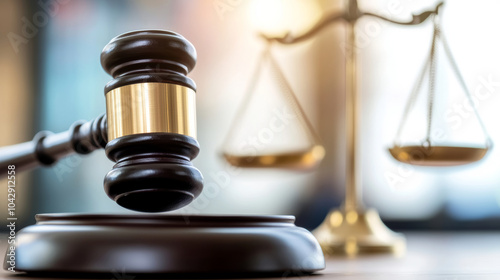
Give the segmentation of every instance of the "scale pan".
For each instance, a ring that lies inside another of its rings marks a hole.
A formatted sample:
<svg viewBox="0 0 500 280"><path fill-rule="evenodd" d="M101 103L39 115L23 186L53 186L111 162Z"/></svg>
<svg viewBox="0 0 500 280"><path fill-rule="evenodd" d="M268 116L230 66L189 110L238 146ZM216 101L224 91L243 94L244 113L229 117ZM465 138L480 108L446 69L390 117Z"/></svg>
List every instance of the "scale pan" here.
<svg viewBox="0 0 500 280"><path fill-rule="evenodd" d="M486 154L489 148L452 146L435 146L427 147L415 145L413 146L395 146L389 149L392 156L397 160L404 163L421 166L457 166L472 163L481 160Z"/></svg>
<svg viewBox="0 0 500 280"><path fill-rule="evenodd" d="M258 155L235 155L224 153L223 155L227 162L236 167L249 168L277 168L301 170L310 170L315 168L322 160L325 154L324 146L318 145L306 150L291 152L270 154Z"/></svg>

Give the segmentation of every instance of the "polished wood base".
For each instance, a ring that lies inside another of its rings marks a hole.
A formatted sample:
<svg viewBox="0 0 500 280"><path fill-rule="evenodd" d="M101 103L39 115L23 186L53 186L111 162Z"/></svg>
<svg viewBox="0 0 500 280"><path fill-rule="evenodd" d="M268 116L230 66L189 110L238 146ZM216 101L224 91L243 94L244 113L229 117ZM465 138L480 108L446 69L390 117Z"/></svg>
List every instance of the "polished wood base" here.
<svg viewBox="0 0 500 280"><path fill-rule="evenodd" d="M90 215L68 214L45 214L36 216L37 223L17 232L16 271L32 273L63 273L67 274L92 273L110 273L114 271L130 274L210 274L214 275L265 274L291 275L297 273L311 273L324 268L324 258L319 244L308 230L294 226L294 216L237 216L143 215Z"/></svg>

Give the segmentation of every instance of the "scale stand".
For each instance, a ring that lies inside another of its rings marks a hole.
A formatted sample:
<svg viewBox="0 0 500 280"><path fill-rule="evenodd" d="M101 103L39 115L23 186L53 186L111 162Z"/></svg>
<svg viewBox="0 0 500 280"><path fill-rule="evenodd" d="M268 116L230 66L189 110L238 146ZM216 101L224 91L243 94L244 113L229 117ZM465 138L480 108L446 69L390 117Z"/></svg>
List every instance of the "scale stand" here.
<svg viewBox="0 0 500 280"><path fill-rule="evenodd" d="M403 25L419 25L433 15L437 15L443 1L437 5L434 10L426 11L418 15L413 15L412 21L406 22L395 21L376 14L363 12L358 7L357 0L350 0L346 11L339 14L327 15L308 31L296 38L289 33L283 37L268 37L261 35L269 43L294 44L307 40L313 36L327 25L343 20L347 23L347 41L350 49L346 50L346 146L347 153L346 166L346 188L344 205L339 209L335 209L330 212L324 221L314 232L325 254L340 254L355 255L360 253L379 252L390 252L398 254L405 251L405 239L403 235L395 233L385 226L376 210L371 209L367 210L363 205L361 197L361 173L359 153L359 133L360 111L359 94L357 86L357 65L355 31L356 22L363 16L369 16L381 19L391 23Z"/></svg>

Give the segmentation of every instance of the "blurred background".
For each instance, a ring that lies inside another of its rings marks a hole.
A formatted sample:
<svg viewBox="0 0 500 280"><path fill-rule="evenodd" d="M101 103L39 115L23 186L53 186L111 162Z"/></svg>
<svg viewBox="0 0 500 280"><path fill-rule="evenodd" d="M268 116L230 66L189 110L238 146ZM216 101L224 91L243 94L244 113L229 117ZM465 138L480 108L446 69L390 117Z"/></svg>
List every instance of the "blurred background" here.
<svg viewBox="0 0 500 280"><path fill-rule="evenodd" d="M268 169L247 170L230 166L221 156L226 135L251 82L251 78L265 45L257 33L279 36L302 33L326 14L342 10L346 1L318 0L165 0L113 1L51 0L29 1L3 0L0 4L0 147L30 140L38 130L64 131L76 120L90 120L105 111L104 86L111 78L100 67L100 52L110 39L124 32L140 29L167 29L180 33L194 44L198 53L198 64L190 75L197 83L198 140L202 151L194 163L205 176L205 192L191 205L176 212L187 214L290 214L297 215L297 224L312 230L322 221L330 209L340 205L344 196L345 130L344 66L346 46L344 25L339 23L328 26L312 39L293 46L273 46L272 51L326 149L326 156L318 168L310 172ZM392 158L386 149L392 145L409 93L428 54L432 37L431 22L413 27L396 26L373 18L363 18L357 25L357 52L359 56L359 87L362 99L361 150L364 200L366 205L377 209L388 226L395 230L416 229L428 230L483 229L500 229L500 151L493 149L485 159L475 164L453 168L421 168L403 165ZM498 34L500 2L492 0L470 1L447 1L442 11L442 26L470 91L477 97L476 105L494 142L499 139L500 97L500 38ZM113 165L101 150L87 156L72 156L51 167L28 172L17 177L17 214L22 225L33 224L35 213L74 212L97 213L130 213L109 199L104 192L101 181ZM438 76L436 120L442 131L438 138L446 142L481 142L481 132L472 113L463 109L467 102L445 60L440 60ZM399 20L409 20L413 14L435 6L436 1L389 0L359 0L361 9ZM279 88L264 85L262 103L256 98L247 112L250 119L266 112L266 96L278 95ZM418 138L419 126L425 126L426 108L423 102L412 111L413 119L409 138ZM6 180L1 180L0 196L0 219L7 216ZM291 142L299 139L285 131L282 138Z"/></svg>

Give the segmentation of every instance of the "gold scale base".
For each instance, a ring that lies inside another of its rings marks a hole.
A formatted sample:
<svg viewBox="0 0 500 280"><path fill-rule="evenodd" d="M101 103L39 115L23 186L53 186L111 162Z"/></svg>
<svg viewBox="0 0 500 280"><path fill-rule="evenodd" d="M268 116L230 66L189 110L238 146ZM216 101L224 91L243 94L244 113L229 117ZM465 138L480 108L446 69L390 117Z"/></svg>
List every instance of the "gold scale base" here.
<svg viewBox="0 0 500 280"><path fill-rule="evenodd" d="M335 209L329 213L324 221L313 233L319 242L325 255L343 255L354 256L358 254L377 253L392 253L396 255L400 255L404 253L406 248L406 243L403 235L394 232L385 226L376 210L372 209L367 210L347 211L339 209Z"/></svg>

